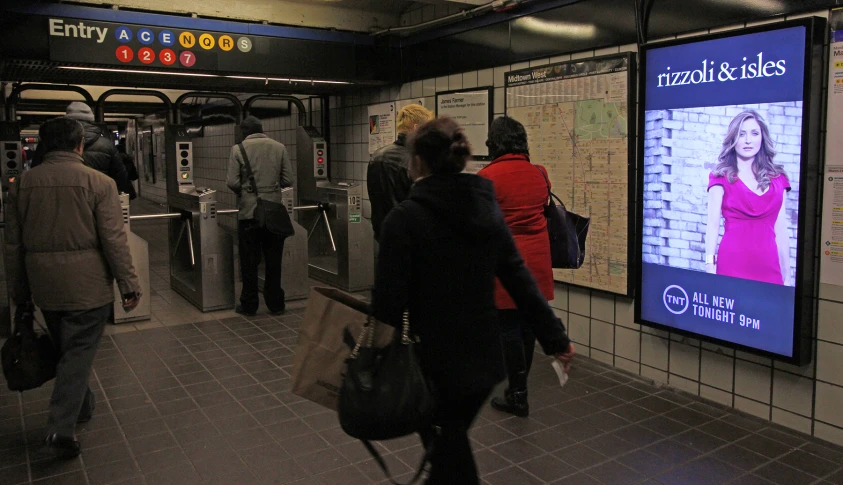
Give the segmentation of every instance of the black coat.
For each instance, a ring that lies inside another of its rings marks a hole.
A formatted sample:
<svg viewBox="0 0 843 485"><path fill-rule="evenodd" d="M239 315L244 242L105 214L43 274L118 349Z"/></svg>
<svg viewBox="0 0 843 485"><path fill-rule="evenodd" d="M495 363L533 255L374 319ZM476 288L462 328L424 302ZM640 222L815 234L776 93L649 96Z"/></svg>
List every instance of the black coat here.
<svg viewBox="0 0 843 485"><path fill-rule="evenodd" d="M78 121L83 125L85 142L83 156L85 165L106 174L115 181L118 191L129 194L131 199L136 198L136 193L129 179L122 157L109 137L104 135L100 127L87 121ZM31 165L32 169L40 163L43 157L43 144L39 144L33 161Z"/></svg>
<svg viewBox="0 0 843 485"><path fill-rule="evenodd" d="M496 275L525 314L546 354L566 352L570 342L561 321L555 316L520 256L496 200L492 182L475 175L428 176L414 185L409 197L387 216L383 224L372 306L375 317L393 326L400 326L404 310L409 309L411 331L420 337L423 364L441 392L468 394L489 389L505 377L494 293Z"/></svg>
<svg viewBox="0 0 843 485"><path fill-rule="evenodd" d="M385 218L390 211L408 197L412 183L408 171L410 153L405 146L406 134L399 134L395 142L377 150L372 156L367 169L367 188L371 205L371 218L375 240L380 240L381 227Z"/></svg>

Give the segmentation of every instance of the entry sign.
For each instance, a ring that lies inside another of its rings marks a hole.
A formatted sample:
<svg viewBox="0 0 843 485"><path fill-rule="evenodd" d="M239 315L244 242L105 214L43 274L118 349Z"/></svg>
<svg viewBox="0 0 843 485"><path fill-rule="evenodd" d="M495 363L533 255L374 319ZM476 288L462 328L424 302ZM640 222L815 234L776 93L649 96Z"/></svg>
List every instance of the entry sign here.
<svg viewBox="0 0 843 485"><path fill-rule="evenodd" d="M243 57L251 54L253 41L250 37L214 32L172 29L61 18L49 18L47 23L51 60L56 61L120 65L137 65L208 70L217 70L219 56Z"/></svg>

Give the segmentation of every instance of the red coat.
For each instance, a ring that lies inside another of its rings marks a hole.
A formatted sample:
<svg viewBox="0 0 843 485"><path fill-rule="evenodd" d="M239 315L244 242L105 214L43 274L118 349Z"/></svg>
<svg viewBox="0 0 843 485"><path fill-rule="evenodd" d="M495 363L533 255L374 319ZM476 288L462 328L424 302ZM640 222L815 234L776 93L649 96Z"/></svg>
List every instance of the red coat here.
<svg viewBox="0 0 843 485"><path fill-rule="evenodd" d="M554 289L549 240L547 232L547 224L543 212L548 196L548 183L540 171L546 173L544 167L532 164L527 155L503 155L480 171L479 175L493 181L496 193L496 197L522 257L535 279L540 290L549 301L554 299ZM496 306L500 309L513 309L517 306L498 280L496 286Z"/></svg>

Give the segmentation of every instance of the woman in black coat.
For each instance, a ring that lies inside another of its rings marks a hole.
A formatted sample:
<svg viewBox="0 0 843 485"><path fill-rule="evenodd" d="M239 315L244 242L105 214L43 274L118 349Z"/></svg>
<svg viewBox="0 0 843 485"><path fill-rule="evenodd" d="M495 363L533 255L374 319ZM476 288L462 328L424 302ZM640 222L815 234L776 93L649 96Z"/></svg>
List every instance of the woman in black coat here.
<svg viewBox="0 0 843 485"><path fill-rule="evenodd" d="M568 364L574 352L561 321L555 316L520 256L496 200L492 182L475 175L461 173L470 155L468 142L459 126L449 118L440 118L421 126L410 138L410 174L415 182L408 199L391 211L383 223L372 306L377 319L394 326L401 326L403 312L408 309L411 332L421 339L419 349L424 370L431 379L439 396L437 424L442 431L435 444L428 484L474 485L479 482L467 434L469 428L494 387L505 377L494 293L496 275L522 311L531 316L535 333L545 352ZM421 433L426 445L433 437L433 431Z"/></svg>

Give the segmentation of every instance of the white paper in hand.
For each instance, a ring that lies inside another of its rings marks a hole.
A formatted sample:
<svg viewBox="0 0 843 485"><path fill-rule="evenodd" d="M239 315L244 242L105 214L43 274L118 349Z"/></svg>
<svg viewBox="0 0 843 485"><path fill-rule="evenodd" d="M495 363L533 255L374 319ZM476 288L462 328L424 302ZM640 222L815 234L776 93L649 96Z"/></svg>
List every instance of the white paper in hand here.
<svg viewBox="0 0 843 485"><path fill-rule="evenodd" d="M568 380L568 375L565 371L563 364L557 360L552 361L552 366L557 375L559 379L560 387L564 387Z"/></svg>

